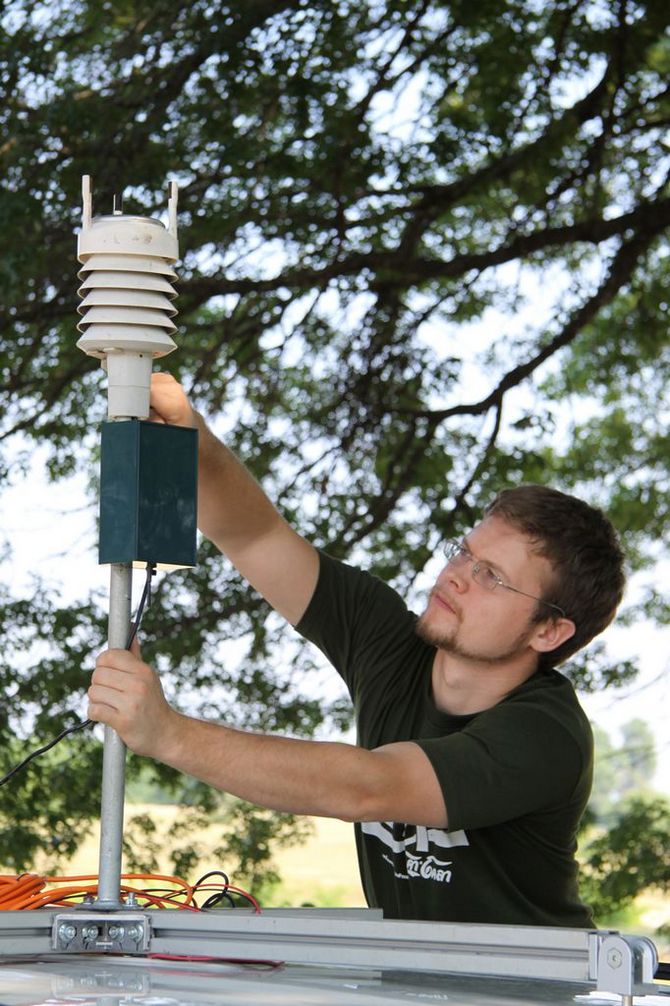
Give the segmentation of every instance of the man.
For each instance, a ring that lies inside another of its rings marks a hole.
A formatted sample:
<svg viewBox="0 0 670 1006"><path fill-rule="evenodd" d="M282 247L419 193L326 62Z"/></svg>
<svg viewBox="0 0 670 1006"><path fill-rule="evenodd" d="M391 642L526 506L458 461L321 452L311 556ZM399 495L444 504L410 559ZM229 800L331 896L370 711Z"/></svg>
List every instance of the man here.
<svg viewBox="0 0 670 1006"><path fill-rule="evenodd" d="M133 653L113 649L99 656L89 692L89 717L110 724L134 752L150 756L250 802L283 811L354 821L363 884L369 904L382 907L387 917L591 927L590 912L578 899L575 861L576 831L591 789L592 731L568 681L552 667L582 647L610 622L623 592L622 554L612 527L603 515L578 499L536 485L502 492L470 535L449 547L445 564L418 622L395 592L375 578L318 552L286 523L239 461L213 436L169 374L155 374L151 393L155 419L200 429L199 525L202 531L287 620L322 649L346 681L356 709L359 746L252 734L182 715L166 704L157 675Z"/></svg>

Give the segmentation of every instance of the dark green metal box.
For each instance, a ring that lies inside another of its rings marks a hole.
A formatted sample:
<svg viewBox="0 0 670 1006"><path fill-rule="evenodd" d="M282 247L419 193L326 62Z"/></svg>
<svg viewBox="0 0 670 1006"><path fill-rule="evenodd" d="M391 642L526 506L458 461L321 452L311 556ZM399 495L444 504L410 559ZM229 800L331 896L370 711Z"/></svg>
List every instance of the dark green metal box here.
<svg viewBox="0 0 670 1006"><path fill-rule="evenodd" d="M101 446L99 563L148 562L176 567L193 566L196 560L197 530L197 430L133 419L103 424Z"/></svg>

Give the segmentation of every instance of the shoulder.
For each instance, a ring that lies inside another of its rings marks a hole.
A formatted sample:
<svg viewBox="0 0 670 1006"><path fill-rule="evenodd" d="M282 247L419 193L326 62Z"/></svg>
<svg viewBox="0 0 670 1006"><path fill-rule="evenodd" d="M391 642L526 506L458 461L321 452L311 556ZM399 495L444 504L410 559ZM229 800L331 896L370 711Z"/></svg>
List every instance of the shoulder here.
<svg viewBox="0 0 670 1006"><path fill-rule="evenodd" d="M504 701L516 701L522 703L536 703L547 709L564 709L577 715L586 718L579 701L574 687L567 677L556 669L540 669L526 681L507 696Z"/></svg>
<svg viewBox="0 0 670 1006"><path fill-rule="evenodd" d="M493 706L471 717L454 732L419 742L442 782L451 823L453 813L456 827L481 827L575 800L580 807L588 797L593 761L593 745L591 729L570 682L559 672L544 671L535 675Z"/></svg>
<svg viewBox="0 0 670 1006"><path fill-rule="evenodd" d="M401 617L414 620L414 616L410 613L404 601L394 589L374 574L338 559L319 549L319 574L315 591L302 619L296 628L304 633L314 619L318 619L327 612L332 616L342 615L354 620L360 616L368 617L372 612L387 613L387 617Z"/></svg>
<svg viewBox="0 0 670 1006"><path fill-rule="evenodd" d="M593 745L593 736L590 723L579 701L573 685L563 674L553 668L537 672L490 710L481 715L480 723L485 726L489 723L500 721L508 725L512 720L526 733L531 732L547 738L566 739L566 734L579 749L584 761L591 761Z"/></svg>

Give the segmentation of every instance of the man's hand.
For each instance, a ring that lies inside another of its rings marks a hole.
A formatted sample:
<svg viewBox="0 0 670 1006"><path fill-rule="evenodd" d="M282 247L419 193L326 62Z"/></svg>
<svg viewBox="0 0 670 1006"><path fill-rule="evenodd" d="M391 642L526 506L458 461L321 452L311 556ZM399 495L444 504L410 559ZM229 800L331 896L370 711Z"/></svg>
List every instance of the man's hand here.
<svg viewBox="0 0 670 1006"><path fill-rule="evenodd" d="M88 693L89 701L88 715L90 719L108 724L117 732L127 746L134 752L160 759L181 717L166 701L158 676L139 656L139 649L134 646L134 652L120 649L111 649L99 654Z"/></svg>
<svg viewBox="0 0 670 1006"><path fill-rule="evenodd" d="M164 372L152 373L150 403L151 408L150 417L153 421L168 424L195 428L198 424L196 416L182 387L172 375Z"/></svg>

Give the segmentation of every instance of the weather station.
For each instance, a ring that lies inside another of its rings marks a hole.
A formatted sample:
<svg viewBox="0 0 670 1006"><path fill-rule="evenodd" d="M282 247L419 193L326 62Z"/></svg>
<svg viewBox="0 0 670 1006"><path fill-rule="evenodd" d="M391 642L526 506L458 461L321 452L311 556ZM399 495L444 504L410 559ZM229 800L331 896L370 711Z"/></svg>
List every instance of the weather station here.
<svg viewBox="0 0 670 1006"><path fill-rule="evenodd" d="M385 920L379 911L367 909L242 909L142 905L122 881L126 746L110 727L104 728L98 876L94 894L65 900L55 892L18 909L0 910L0 1006L70 1003L99 1006L218 1003L358 1004L416 999L467 1004L600 1003L670 1003L670 985L660 980L657 949L651 939L609 931ZM175 351L175 265L178 260L176 183L169 186L167 227L157 219L124 214L119 199L110 215L93 217L91 179L83 177L83 217L78 246L81 306L79 349L100 360L108 379L108 415L101 432L100 522L99 562L110 566L108 645L119 649L131 646L155 568L193 567L196 560L197 431L150 421L149 395L153 360ZM131 615L133 567L146 569L146 581L134 619Z"/></svg>

